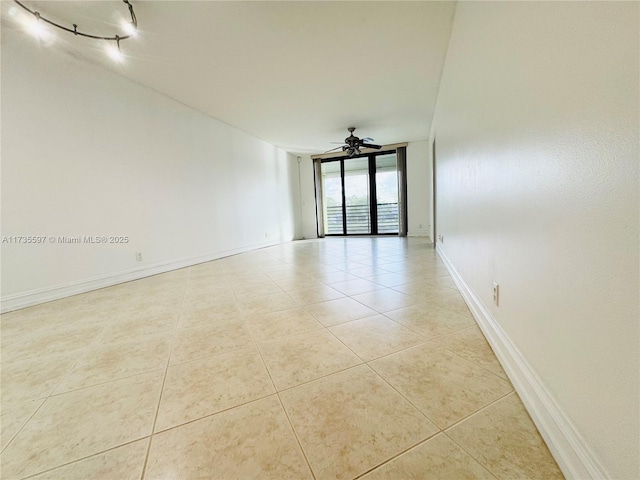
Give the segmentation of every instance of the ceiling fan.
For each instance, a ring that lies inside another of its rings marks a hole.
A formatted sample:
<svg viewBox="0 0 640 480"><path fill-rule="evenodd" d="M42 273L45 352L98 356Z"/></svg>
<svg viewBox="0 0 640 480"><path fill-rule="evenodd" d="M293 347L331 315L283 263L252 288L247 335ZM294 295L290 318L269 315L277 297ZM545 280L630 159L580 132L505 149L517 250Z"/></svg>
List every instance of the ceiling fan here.
<svg viewBox="0 0 640 480"><path fill-rule="evenodd" d="M344 140L344 145L337 147L324 153L329 153L340 149L344 152L350 157L361 154L360 147L364 148L381 149L381 145L377 145L367 142L371 142L375 141L372 138L368 137L361 139L357 137L353 134L356 128L354 127L349 127L348 130L351 135Z"/></svg>

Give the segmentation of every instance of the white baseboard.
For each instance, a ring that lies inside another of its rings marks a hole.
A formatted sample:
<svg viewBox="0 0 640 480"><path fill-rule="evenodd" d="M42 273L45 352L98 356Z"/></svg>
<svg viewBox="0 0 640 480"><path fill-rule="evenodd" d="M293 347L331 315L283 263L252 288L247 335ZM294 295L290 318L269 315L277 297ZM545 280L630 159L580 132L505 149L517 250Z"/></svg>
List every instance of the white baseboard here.
<svg viewBox="0 0 640 480"><path fill-rule="evenodd" d="M478 324L491 346L558 464L567 479L601 479L612 478L607 472L592 450L553 397L541 379L523 356L515 345L458 272L439 245L437 251L469 307Z"/></svg>
<svg viewBox="0 0 640 480"><path fill-rule="evenodd" d="M65 284L29 291L0 298L0 312L4 313L51 301L107 287L126 282L140 279L178 269L261 248L277 245L294 239L292 238L281 241L260 243L223 251L214 252L206 255L163 262L95 277Z"/></svg>
<svg viewBox="0 0 640 480"><path fill-rule="evenodd" d="M407 235L409 237L429 237L429 234L427 233L420 233L408 232Z"/></svg>

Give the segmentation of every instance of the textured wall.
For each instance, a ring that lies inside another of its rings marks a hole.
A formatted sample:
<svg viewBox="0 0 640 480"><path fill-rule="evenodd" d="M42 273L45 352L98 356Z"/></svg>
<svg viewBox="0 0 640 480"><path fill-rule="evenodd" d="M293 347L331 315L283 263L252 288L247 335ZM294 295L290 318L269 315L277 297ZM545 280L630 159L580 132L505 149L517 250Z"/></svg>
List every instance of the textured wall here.
<svg viewBox="0 0 640 480"><path fill-rule="evenodd" d="M613 478L638 478L639 391L638 230L639 47L638 2L462 2L458 6L432 130L437 142L438 234L444 235L443 251L525 357ZM497 308L492 301L492 281L500 283L501 303Z"/></svg>

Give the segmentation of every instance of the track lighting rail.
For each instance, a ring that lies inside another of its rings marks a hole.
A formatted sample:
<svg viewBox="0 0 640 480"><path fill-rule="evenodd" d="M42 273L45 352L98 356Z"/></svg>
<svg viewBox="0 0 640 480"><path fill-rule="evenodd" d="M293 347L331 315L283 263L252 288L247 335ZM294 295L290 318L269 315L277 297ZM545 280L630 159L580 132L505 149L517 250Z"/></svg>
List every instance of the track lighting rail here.
<svg viewBox="0 0 640 480"><path fill-rule="evenodd" d="M77 24L72 24L72 28L59 24L42 16L39 12L31 9L18 0L14 0L15 3L34 16L37 21L42 21L50 25L78 36L100 40L111 41L115 41L119 49L120 40L125 40L134 36L138 26L136 17L133 6L128 0L121 0L127 5L131 19L130 26L131 28L129 33L125 35L118 35L108 36L96 35L79 31Z"/></svg>

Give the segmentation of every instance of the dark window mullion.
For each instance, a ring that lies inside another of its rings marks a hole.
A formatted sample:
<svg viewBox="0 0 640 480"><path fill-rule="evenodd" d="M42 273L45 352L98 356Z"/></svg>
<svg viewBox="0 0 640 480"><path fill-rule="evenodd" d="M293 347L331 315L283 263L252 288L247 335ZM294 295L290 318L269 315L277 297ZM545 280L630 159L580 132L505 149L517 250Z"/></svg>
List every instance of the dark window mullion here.
<svg viewBox="0 0 640 480"><path fill-rule="evenodd" d="M371 228L370 234L374 235L378 234L377 202L376 178L375 176L376 174L375 155L369 155L369 176L370 204Z"/></svg>
<svg viewBox="0 0 640 480"><path fill-rule="evenodd" d="M342 197L342 207L343 229L343 235L347 235L347 223L346 206L345 183L345 178L344 159L341 159L340 162L341 175Z"/></svg>

